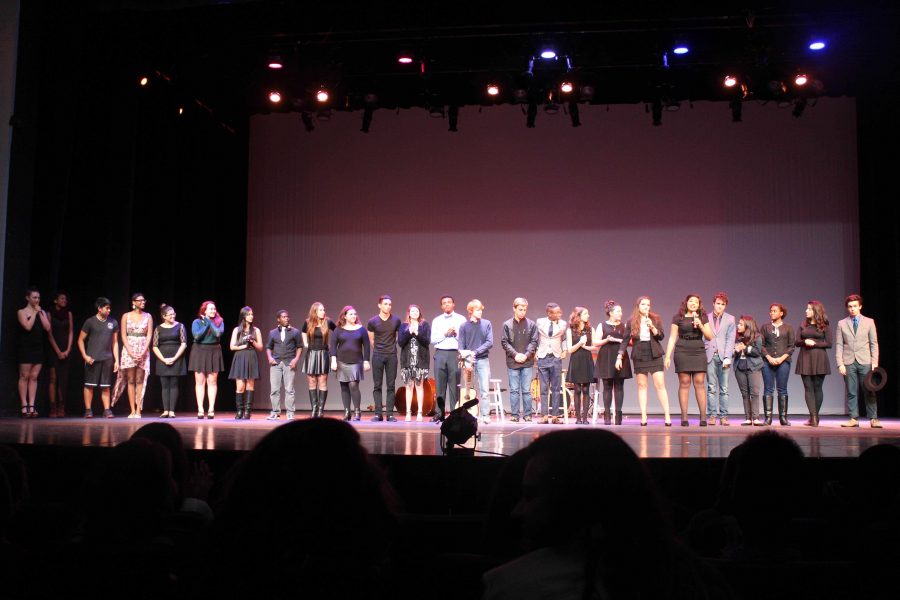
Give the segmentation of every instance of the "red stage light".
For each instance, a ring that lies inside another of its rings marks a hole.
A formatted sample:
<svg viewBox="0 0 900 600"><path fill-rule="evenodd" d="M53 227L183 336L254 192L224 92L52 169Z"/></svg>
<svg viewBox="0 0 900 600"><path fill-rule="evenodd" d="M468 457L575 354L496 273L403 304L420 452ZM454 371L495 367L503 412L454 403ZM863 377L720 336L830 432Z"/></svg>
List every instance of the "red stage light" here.
<svg viewBox="0 0 900 600"><path fill-rule="evenodd" d="M487 87L487 91L488 95L492 96L496 96L498 95L500 91L499 87L495 84L489 84Z"/></svg>
<svg viewBox="0 0 900 600"><path fill-rule="evenodd" d="M149 81L148 77L144 76L140 78L139 83L140 86L147 86L149 82Z"/></svg>
<svg viewBox="0 0 900 600"><path fill-rule="evenodd" d="M268 97L271 103L279 103L282 99L280 92L274 90L269 92Z"/></svg>
<svg viewBox="0 0 900 600"><path fill-rule="evenodd" d="M797 74L794 80L795 85L799 86L803 86L808 82L808 78L806 74Z"/></svg>
<svg viewBox="0 0 900 600"><path fill-rule="evenodd" d="M574 87L572 83L568 81L564 81L561 85L560 88L563 93L570 93L573 91Z"/></svg>
<svg viewBox="0 0 900 600"><path fill-rule="evenodd" d="M738 82L737 77L730 75L726 75L723 81L725 87L730 88L734 87Z"/></svg>
<svg viewBox="0 0 900 600"><path fill-rule="evenodd" d="M316 98L318 102L323 103L327 102L329 99L329 94L324 88L320 88L316 94Z"/></svg>

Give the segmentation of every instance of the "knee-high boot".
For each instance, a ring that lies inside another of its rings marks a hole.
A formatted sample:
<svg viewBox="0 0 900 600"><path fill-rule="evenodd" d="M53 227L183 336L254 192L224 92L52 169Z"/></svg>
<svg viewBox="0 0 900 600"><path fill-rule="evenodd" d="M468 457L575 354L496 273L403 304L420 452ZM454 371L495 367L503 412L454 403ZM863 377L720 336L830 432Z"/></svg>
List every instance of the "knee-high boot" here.
<svg viewBox="0 0 900 600"><path fill-rule="evenodd" d="M778 399L779 421L782 426L790 426L791 424L787 418L788 412L788 395L783 395L779 394Z"/></svg>
<svg viewBox="0 0 900 600"><path fill-rule="evenodd" d="M773 408L774 397L770 395L767 395L763 397L765 420L765 425L772 425Z"/></svg>
<svg viewBox="0 0 900 600"><path fill-rule="evenodd" d="M754 418L752 406L752 397L748 394L742 394L742 397L745 414L745 425L752 425L753 418Z"/></svg>
<svg viewBox="0 0 900 600"><path fill-rule="evenodd" d="M319 392L318 389L309 389L308 391L311 408L311 416L314 417L316 416L316 408L318 400L318 396Z"/></svg>
<svg viewBox="0 0 900 600"><path fill-rule="evenodd" d="M243 419L248 420L251 418L251 412L253 400L253 396L254 392L251 390L246 390L245 395Z"/></svg>
<svg viewBox="0 0 900 600"><path fill-rule="evenodd" d="M243 405L244 399L244 393L236 393L235 395L236 409L235 420L239 420L243 419L243 415L244 409Z"/></svg>
<svg viewBox="0 0 900 600"><path fill-rule="evenodd" d="M316 416L320 418L323 417L324 408L327 399L328 391L326 390L319 390L317 400L317 412Z"/></svg>

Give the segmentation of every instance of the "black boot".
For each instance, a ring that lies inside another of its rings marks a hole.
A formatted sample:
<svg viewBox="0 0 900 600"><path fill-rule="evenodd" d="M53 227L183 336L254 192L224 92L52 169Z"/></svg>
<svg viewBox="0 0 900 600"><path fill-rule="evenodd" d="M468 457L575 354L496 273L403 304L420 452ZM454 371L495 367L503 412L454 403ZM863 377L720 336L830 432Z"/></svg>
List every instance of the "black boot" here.
<svg viewBox="0 0 900 600"><path fill-rule="evenodd" d="M319 390L318 394L317 411L316 417L322 418L328 394L327 390Z"/></svg>
<svg viewBox="0 0 900 600"><path fill-rule="evenodd" d="M248 389L245 393L243 420L249 420L251 417L251 411L254 391Z"/></svg>
<svg viewBox="0 0 900 600"><path fill-rule="evenodd" d="M244 407L243 409L244 393L236 393L235 395L236 409L235 420L239 420L243 419L243 415Z"/></svg>
<svg viewBox="0 0 900 600"><path fill-rule="evenodd" d="M318 394L318 389L310 389L308 390L311 409L311 416L314 417L316 416L316 410Z"/></svg>
<svg viewBox="0 0 900 600"><path fill-rule="evenodd" d="M345 409L344 411L344 415L343 420L346 421L350 421L351 417L351 410L349 409Z"/></svg>
<svg viewBox="0 0 900 600"><path fill-rule="evenodd" d="M763 397L764 410L765 418L765 425L772 425L773 407L773 403L774 399L772 395L767 395Z"/></svg>
<svg viewBox="0 0 900 600"><path fill-rule="evenodd" d="M782 426L790 426L791 424L787 418L788 412L788 395L778 395L778 401L779 421Z"/></svg>

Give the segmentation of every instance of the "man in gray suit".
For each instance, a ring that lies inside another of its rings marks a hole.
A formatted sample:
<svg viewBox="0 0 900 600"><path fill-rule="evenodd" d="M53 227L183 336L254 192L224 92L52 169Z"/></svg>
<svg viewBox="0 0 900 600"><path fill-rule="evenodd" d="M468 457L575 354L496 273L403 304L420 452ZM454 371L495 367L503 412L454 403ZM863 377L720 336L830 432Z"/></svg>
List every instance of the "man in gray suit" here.
<svg viewBox="0 0 900 600"><path fill-rule="evenodd" d="M858 391L867 374L878 366L879 353L875 320L861 315L862 297L853 293L844 300L849 316L838 323L838 330L836 338L836 358L839 372L845 378L847 402L850 418L842 427L859 427ZM873 391L865 390L866 413L872 428L882 428L877 416L877 400Z"/></svg>
<svg viewBox="0 0 900 600"><path fill-rule="evenodd" d="M713 338L705 341L705 347L708 365L707 372L707 389L709 424L714 426L717 416L720 425L728 426L728 377L734 351L736 335L736 323L733 315L726 313L725 309L728 303L728 296L723 292L718 292L714 298L713 311L708 314L709 322L713 332Z"/></svg>

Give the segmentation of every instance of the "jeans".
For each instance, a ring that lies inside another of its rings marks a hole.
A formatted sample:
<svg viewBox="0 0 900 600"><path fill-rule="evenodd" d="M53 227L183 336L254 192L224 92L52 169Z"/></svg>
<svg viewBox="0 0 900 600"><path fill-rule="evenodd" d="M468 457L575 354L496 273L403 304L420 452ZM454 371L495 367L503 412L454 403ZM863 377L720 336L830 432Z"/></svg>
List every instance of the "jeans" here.
<svg viewBox="0 0 900 600"><path fill-rule="evenodd" d="M540 382L541 404L541 414L545 416L548 415L548 408L550 409L549 416L561 416L560 412L561 394L561 370L562 360L549 353L543 358L538 358L538 371ZM543 400L547 398L546 402Z"/></svg>
<svg viewBox="0 0 900 600"><path fill-rule="evenodd" d="M531 382L533 378L533 367L530 366L518 369L508 368L508 372L511 414L514 416L531 417L533 409L533 400L531 394ZM522 413L519 412L520 400L522 404Z"/></svg>
<svg viewBox="0 0 900 600"><path fill-rule="evenodd" d="M723 360L716 353L708 364L707 373L707 384L708 416L712 418L728 416L728 370L723 368Z"/></svg>
<svg viewBox="0 0 900 600"><path fill-rule="evenodd" d="M857 361L850 365L846 365L846 372L845 381L847 401L850 417L857 420L859 416L858 399L858 392L861 384L871 369L871 364L861 364ZM873 419L877 418L877 398L874 392L864 390L864 397L865 401L867 418Z"/></svg>
<svg viewBox="0 0 900 600"><path fill-rule="evenodd" d="M371 361L371 365L374 382L373 395L376 415L382 415L384 404L382 400L382 393L383 375L387 381L387 388L386 409L388 416L393 413L395 402L395 382L397 374L398 360L396 353L388 354L373 352Z"/></svg>
<svg viewBox="0 0 900 600"><path fill-rule="evenodd" d="M458 352L455 350L446 350L436 349L434 355L434 368L436 388L436 396L445 400L444 405L445 410L455 410L459 395L460 372L458 362Z"/></svg>
<svg viewBox="0 0 900 600"><path fill-rule="evenodd" d="M289 361L277 361L277 364L270 367L270 400L273 413L280 413L280 399L282 388L284 392L285 407L288 413L293 413L295 410L295 392L294 385L295 371L290 368Z"/></svg>
<svg viewBox="0 0 900 600"><path fill-rule="evenodd" d="M746 418L752 420L757 418L759 414L759 399L762 386L762 376L761 371L742 371L735 369L734 374L741 394L743 399L744 409Z"/></svg>
<svg viewBox="0 0 900 600"><path fill-rule="evenodd" d="M788 394L787 387L788 380L790 373L791 361L786 361L775 367L771 366L766 360L762 371L764 383L764 396L773 396L776 389L779 396L785 396Z"/></svg>
<svg viewBox="0 0 900 600"><path fill-rule="evenodd" d="M473 371L473 375L477 377L478 383L477 383L479 406L479 412L482 417L489 417L489 409L487 397L489 390L489 382L491 375L488 357L475 359Z"/></svg>

